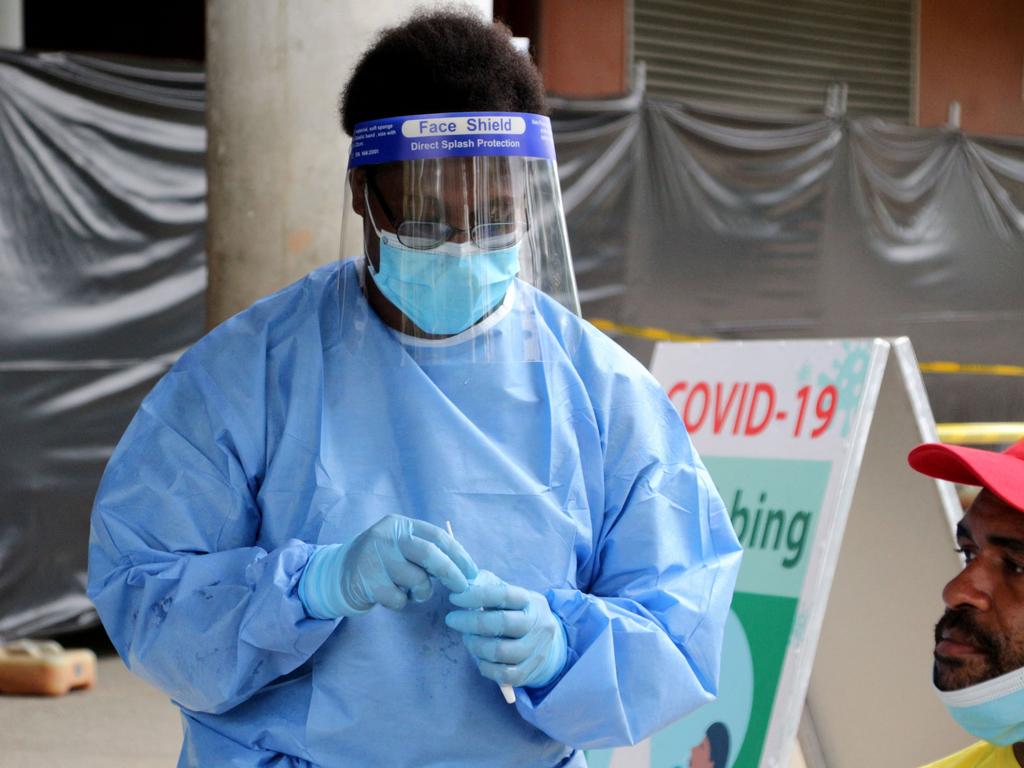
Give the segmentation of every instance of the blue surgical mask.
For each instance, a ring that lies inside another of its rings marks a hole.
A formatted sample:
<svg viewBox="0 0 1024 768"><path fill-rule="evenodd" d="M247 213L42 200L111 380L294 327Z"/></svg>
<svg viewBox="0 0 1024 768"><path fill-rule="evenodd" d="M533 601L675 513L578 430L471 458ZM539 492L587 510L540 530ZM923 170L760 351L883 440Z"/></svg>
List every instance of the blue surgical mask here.
<svg viewBox="0 0 1024 768"><path fill-rule="evenodd" d="M938 691L940 700L960 726L979 739L1001 746L1005 746L1024 740L1024 667L988 681L954 691Z"/></svg>
<svg viewBox="0 0 1024 768"><path fill-rule="evenodd" d="M368 259L368 271L382 294L420 329L432 335L454 335L471 327L500 304L519 270L519 242L502 250L485 251L471 243L445 243L432 250L417 250L402 246L391 232L379 232L380 268L375 273Z"/></svg>

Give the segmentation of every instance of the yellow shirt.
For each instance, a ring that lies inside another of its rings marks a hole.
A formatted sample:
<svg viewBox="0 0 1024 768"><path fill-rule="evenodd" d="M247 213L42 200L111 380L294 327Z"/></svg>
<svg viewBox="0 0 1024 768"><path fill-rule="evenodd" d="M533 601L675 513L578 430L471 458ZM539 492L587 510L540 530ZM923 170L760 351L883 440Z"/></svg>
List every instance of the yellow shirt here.
<svg viewBox="0 0 1024 768"><path fill-rule="evenodd" d="M1020 768L1018 763L1013 753L1013 745L1000 747L984 741L979 741L966 749L927 765L922 768Z"/></svg>

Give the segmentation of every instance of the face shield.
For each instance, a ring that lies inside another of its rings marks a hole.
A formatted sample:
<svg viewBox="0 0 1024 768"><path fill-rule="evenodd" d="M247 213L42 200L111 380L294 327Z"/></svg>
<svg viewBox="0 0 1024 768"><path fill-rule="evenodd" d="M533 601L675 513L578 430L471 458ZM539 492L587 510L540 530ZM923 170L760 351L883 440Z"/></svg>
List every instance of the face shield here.
<svg viewBox="0 0 1024 768"><path fill-rule="evenodd" d="M521 113L462 113L391 118L357 124L351 147L342 242L360 249L351 267L357 273L362 297L342 296L341 328L351 344L382 326L417 360L427 357L434 362L476 360L543 361L552 351L543 326L565 324L565 312L580 314L571 263L549 120L543 116ZM359 318L363 306L370 308L371 316ZM342 290L351 292L351 282L341 281Z"/></svg>

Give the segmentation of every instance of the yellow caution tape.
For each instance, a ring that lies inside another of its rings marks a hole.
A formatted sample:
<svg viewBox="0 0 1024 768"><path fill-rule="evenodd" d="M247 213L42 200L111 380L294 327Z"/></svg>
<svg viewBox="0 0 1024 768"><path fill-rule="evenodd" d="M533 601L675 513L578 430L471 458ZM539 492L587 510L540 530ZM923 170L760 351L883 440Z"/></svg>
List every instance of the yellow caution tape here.
<svg viewBox="0 0 1024 768"><path fill-rule="evenodd" d="M976 423L950 423L936 424L938 436L941 442L963 445L997 445L1014 443L1024 438L1024 422L980 422Z"/></svg>
<svg viewBox="0 0 1024 768"><path fill-rule="evenodd" d="M1024 377L1024 366L995 364L958 363L950 361L919 362L919 368L923 373L944 374L958 374ZM698 342L707 342L721 340L714 337L685 335L654 327L628 325L601 318L594 318L589 321L596 327L604 331L657 341Z"/></svg>
<svg viewBox="0 0 1024 768"><path fill-rule="evenodd" d="M1024 377L1024 366L1008 365L995 365L960 363L945 361L919 363L920 370L925 373L989 375L999 376Z"/></svg>

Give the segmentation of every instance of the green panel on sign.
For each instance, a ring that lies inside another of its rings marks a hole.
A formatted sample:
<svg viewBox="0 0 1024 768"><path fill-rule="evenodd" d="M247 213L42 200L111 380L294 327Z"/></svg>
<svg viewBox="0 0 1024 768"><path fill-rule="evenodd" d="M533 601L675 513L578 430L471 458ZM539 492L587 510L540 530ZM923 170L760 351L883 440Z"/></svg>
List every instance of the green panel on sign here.
<svg viewBox="0 0 1024 768"><path fill-rule="evenodd" d="M794 621L797 604L795 599L737 593L733 599L731 615L726 625L719 695L718 699L667 727L651 738L649 768L686 768L693 748L703 740L708 729L713 723L722 723L730 739L727 766L739 768L756 768L760 760L779 679ZM588 765L592 768L609 768L612 750L587 752ZM648 768L637 764L634 768Z"/></svg>
<svg viewBox="0 0 1024 768"><path fill-rule="evenodd" d="M719 698L653 736L651 741L650 768L687 768L692 749L704 739L709 727L716 723L728 734L729 745L726 766L741 768L756 768L760 760L780 675L796 612L797 600L736 593L724 643Z"/></svg>
<svg viewBox="0 0 1024 768"><path fill-rule="evenodd" d="M814 535L832 464L827 461L710 457L705 457L704 461L725 503L735 530L744 550L743 563L736 586L737 591L798 598L802 590L804 577L813 547Z"/></svg>
<svg viewBox="0 0 1024 768"><path fill-rule="evenodd" d="M777 687L794 621L797 604L795 599L738 593L734 596L732 607L746 630L754 662L754 693L747 733L736 759L731 765L756 767L759 763Z"/></svg>

